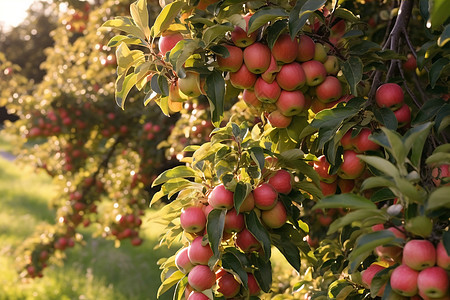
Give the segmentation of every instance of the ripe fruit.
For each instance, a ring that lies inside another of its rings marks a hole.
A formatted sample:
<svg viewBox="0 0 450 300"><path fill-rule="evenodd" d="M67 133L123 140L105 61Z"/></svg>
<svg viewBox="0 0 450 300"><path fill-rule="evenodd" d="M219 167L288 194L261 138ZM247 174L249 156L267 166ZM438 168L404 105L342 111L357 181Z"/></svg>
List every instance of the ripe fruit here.
<svg viewBox="0 0 450 300"><path fill-rule="evenodd" d="M274 207L276 203L278 198L278 194L276 190L271 185L267 183L263 183L253 190L253 194L255 205L258 208L262 210L268 210Z"/></svg>
<svg viewBox="0 0 450 300"><path fill-rule="evenodd" d="M327 76L323 82L319 85L316 88L316 95L319 100L325 103L327 103L332 102L337 100L341 97L342 93L342 87L340 82L336 77L332 76Z"/></svg>
<svg viewBox="0 0 450 300"><path fill-rule="evenodd" d="M297 90L304 86L306 82L306 76L304 71L301 65L296 62L291 63L282 66L279 72L276 76L277 84L283 89L287 91Z"/></svg>
<svg viewBox="0 0 450 300"><path fill-rule="evenodd" d="M234 209L230 209L226 214L225 219L224 232L229 233L236 232L240 232L245 226L244 215L242 214L237 214L236 210Z"/></svg>
<svg viewBox="0 0 450 300"><path fill-rule="evenodd" d="M450 270L450 257L445 248L442 241L440 241L437 246L436 249L436 264L440 267L447 270Z"/></svg>
<svg viewBox="0 0 450 300"><path fill-rule="evenodd" d="M399 128L405 126L409 124L411 120L411 111L408 105L405 102L400 108L393 112L398 122L398 126Z"/></svg>
<svg viewBox="0 0 450 300"><path fill-rule="evenodd" d="M188 277L188 282L189 284L194 290L199 291L203 291L209 289L215 284L216 279L215 272L211 271L209 267L205 265L198 265L193 267L193 269L189 272Z"/></svg>
<svg viewBox="0 0 450 300"><path fill-rule="evenodd" d="M358 177L364 172L365 168L365 163L358 158L357 155L358 155L355 151L351 150L345 150L343 154L343 161L340 167L338 172L339 176L340 177L344 179L355 179Z"/></svg>
<svg viewBox="0 0 450 300"><path fill-rule="evenodd" d="M355 186L355 180L338 178L337 183L341 193L348 193L352 192Z"/></svg>
<svg viewBox="0 0 450 300"><path fill-rule="evenodd" d="M253 194L251 191L244 200L241 205L239 209L240 212L248 212L252 210L253 210L254 206L254 199Z"/></svg>
<svg viewBox="0 0 450 300"><path fill-rule="evenodd" d="M328 74L335 75L338 73L339 69L339 62L336 56L329 55L324 63L324 66Z"/></svg>
<svg viewBox="0 0 450 300"><path fill-rule="evenodd" d="M313 167L314 169L318 174L321 181L329 183L333 182L337 179L337 175L336 174L332 175L329 174L329 171L330 165L326 159L325 155L321 155L323 156L318 157L318 161L314 161Z"/></svg>
<svg viewBox="0 0 450 300"><path fill-rule="evenodd" d="M281 93L281 90L279 86L276 81L269 83L265 81L260 77L256 80L255 86L254 84L254 89L256 97L262 102L269 103L275 103L278 99Z"/></svg>
<svg viewBox="0 0 450 300"><path fill-rule="evenodd" d="M446 295L449 289L449 279L446 271L437 265L433 267L427 268L421 271L418 276L417 283L420 292L431 298L438 298L442 297Z"/></svg>
<svg viewBox="0 0 450 300"><path fill-rule="evenodd" d="M389 108L395 106L397 107L404 102L404 96L402 88L397 84L393 83L387 83L382 85L377 89L375 97L376 102L379 107L387 107Z"/></svg>
<svg viewBox="0 0 450 300"><path fill-rule="evenodd" d="M220 68L220 69L224 71L235 72L239 70L243 63L243 52L240 48L230 45L226 45L222 45L228 49L229 55L228 57L217 56L217 61Z"/></svg>
<svg viewBox="0 0 450 300"><path fill-rule="evenodd" d="M445 178L450 177L450 165L448 164L443 164L441 165L433 168L432 171L432 180L434 184L438 187L441 185L441 180ZM450 185L450 183L445 184L448 185Z"/></svg>
<svg viewBox="0 0 450 300"><path fill-rule="evenodd" d="M283 115L288 116L292 116L296 115L305 110L306 101L304 96L302 92L298 90L294 91L288 91L282 90L276 104L277 108Z"/></svg>
<svg viewBox="0 0 450 300"><path fill-rule="evenodd" d="M244 62L247 67L249 71L255 74L261 74L265 72L268 68L270 64L271 58L271 54L270 50L267 45L258 42L249 46L245 49L243 53L244 57Z"/></svg>
<svg viewBox="0 0 450 300"><path fill-rule="evenodd" d="M315 51L313 59L322 62L320 63L325 63L325 62L327 59L327 53L323 44L317 43L315 45Z"/></svg>
<svg viewBox="0 0 450 300"><path fill-rule="evenodd" d="M417 281L419 272L414 270L410 268L406 265L403 264L394 269L391 275L390 282L392 290L399 294L403 296L408 296L406 297L414 296L418 291L418 286Z"/></svg>
<svg viewBox="0 0 450 300"><path fill-rule="evenodd" d="M270 63L268 68L265 72L261 74L261 78L265 81L269 83L272 83L275 79L277 75L277 74L280 70L280 66L277 63L272 54L271 57Z"/></svg>
<svg viewBox="0 0 450 300"><path fill-rule="evenodd" d="M322 83L325 79L327 75L327 74L326 70L324 66L321 62L314 60L309 61L305 62L301 65L305 73L306 79L306 84L309 86L316 86Z"/></svg>
<svg viewBox="0 0 450 300"><path fill-rule="evenodd" d="M181 33L177 32L167 32L163 33L159 40L158 44L159 50L162 55L165 55L168 51L172 50L179 41L183 40L183 37Z"/></svg>
<svg viewBox="0 0 450 300"><path fill-rule="evenodd" d="M292 62L296 59L298 50L298 43L296 39L292 40L289 34L281 34L278 38L272 48L272 54L277 62L288 63Z"/></svg>
<svg viewBox="0 0 450 300"><path fill-rule="evenodd" d="M222 269L216 273L217 283L218 288L217 291L221 293L222 293L225 298L230 298L235 296L239 293L240 289L240 283L236 280L232 274Z"/></svg>
<svg viewBox="0 0 450 300"><path fill-rule="evenodd" d="M262 104L262 102L258 100L253 90L245 89L242 94L242 98L247 105L250 105L256 107L260 107Z"/></svg>
<svg viewBox="0 0 450 300"><path fill-rule="evenodd" d="M256 40L258 34L257 30L249 35L247 35L248 26L248 22L251 17L251 14L246 14L244 18L246 22L246 26L245 30L242 28L238 26L237 25L231 33L231 39L236 46L243 48L248 46L254 43Z"/></svg>
<svg viewBox="0 0 450 300"><path fill-rule="evenodd" d="M415 71L415 70L417 67L417 63L416 59L413 54L409 53L407 55L407 59L403 64L403 68L406 70L411 71Z"/></svg>
<svg viewBox="0 0 450 300"><path fill-rule="evenodd" d="M362 281L367 288L371 288L372 281L376 274L381 271L385 269L386 268L376 263L372 263L366 270L362 271L361 276L362 274ZM376 296L382 296L384 292L385 286L383 286L379 291Z"/></svg>
<svg viewBox="0 0 450 300"><path fill-rule="evenodd" d="M235 242L236 244L242 251L247 253L259 250L261 248L261 244L259 242L252 234L248 229L244 228L241 232L237 233Z"/></svg>
<svg viewBox="0 0 450 300"><path fill-rule="evenodd" d="M187 298L187 300L209 300L209 297L204 294L200 292L192 291Z"/></svg>
<svg viewBox="0 0 450 300"><path fill-rule="evenodd" d="M184 248L179 252L178 252L175 258L175 263L178 269L185 274L189 273L190 271L194 266L189 259L188 254L188 247L185 248Z"/></svg>
<svg viewBox="0 0 450 300"><path fill-rule="evenodd" d="M424 269L428 267L434 266L436 261L436 251L434 245L430 241L426 240L409 240L405 245L403 251L403 259L402 263L407 265L411 268L419 271Z"/></svg>
<svg viewBox="0 0 450 300"><path fill-rule="evenodd" d="M286 116L283 115L279 110L275 110L268 115L268 120L273 127L280 128L285 128L289 126L292 120L292 117Z"/></svg>
<svg viewBox="0 0 450 300"><path fill-rule="evenodd" d="M369 135L373 132L368 128L363 128L359 133L353 140L354 147L355 147L357 152L363 152L371 150L374 151L378 150L380 147L379 145L369 140ZM342 144L342 139L341 142Z"/></svg>
<svg viewBox="0 0 450 300"><path fill-rule="evenodd" d="M233 86L240 89L253 89L255 83L257 79L257 76L249 71L245 64L242 64L241 68L236 72L234 72L230 73L230 81Z"/></svg>
<svg viewBox="0 0 450 300"><path fill-rule="evenodd" d="M223 184L220 184L213 189L208 198L208 203L213 207L217 209L228 209L232 208L234 204L233 197L233 192L227 190Z"/></svg>
<svg viewBox="0 0 450 300"><path fill-rule="evenodd" d="M199 236L194 239L191 244L188 248L188 256L191 263L195 265L199 264L202 265L207 265L209 260L213 255L213 253L209 243L204 246L202 245L202 241L203 237Z"/></svg>
<svg viewBox="0 0 450 300"><path fill-rule="evenodd" d="M260 292L260 288L253 274L249 273L247 273L248 277L248 285L249 295L252 296L257 296Z"/></svg>
<svg viewBox="0 0 450 300"><path fill-rule="evenodd" d="M336 194L337 186L337 181L335 181L331 183L321 181L319 182L321 191L324 196L327 196Z"/></svg>
<svg viewBox="0 0 450 300"><path fill-rule="evenodd" d="M268 210L263 210L261 213L261 218L265 225L266 225L271 228L279 228L283 226L286 222L287 220L287 214L286 209L282 202L278 201L272 209Z"/></svg>
<svg viewBox="0 0 450 300"><path fill-rule="evenodd" d="M402 252L402 248L397 246L379 246L375 248L375 252L379 257L389 259L394 261L398 261L401 256ZM387 228L387 230L391 231L397 238L405 239L405 236L401 231L394 227L389 227L391 228ZM379 230L383 230L383 228L378 228ZM379 223L380 227L384 225L380 224Z"/></svg>
<svg viewBox="0 0 450 300"><path fill-rule="evenodd" d="M268 183L279 193L288 194L291 192L292 188L292 177L291 173L285 170L281 169L274 174L274 175L269 178Z"/></svg>
<svg viewBox="0 0 450 300"><path fill-rule="evenodd" d="M299 37L299 42L297 55L296 60L300 62L304 62L313 59L315 52L315 43L309 36L303 35Z"/></svg>
<svg viewBox="0 0 450 300"><path fill-rule="evenodd" d="M185 78L178 78L178 87L181 92L187 96L192 97L197 97L201 95L202 94L200 82L200 77L199 73L191 71L187 71L186 74Z"/></svg>
<svg viewBox="0 0 450 300"><path fill-rule="evenodd" d="M199 232L205 228L206 224L206 218L203 211L201 207L188 207L184 209L183 208L182 214L181 212L180 219L181 227L187 232L191 233L195 233Z"/></svg>

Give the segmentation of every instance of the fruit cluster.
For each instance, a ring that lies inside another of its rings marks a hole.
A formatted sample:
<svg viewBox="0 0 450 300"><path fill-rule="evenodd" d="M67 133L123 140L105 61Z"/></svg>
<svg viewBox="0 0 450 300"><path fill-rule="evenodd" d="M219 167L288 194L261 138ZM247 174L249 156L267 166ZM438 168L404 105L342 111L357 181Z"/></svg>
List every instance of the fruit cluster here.
<svg viewBox="0 0 450 300"><path fill-rule="evenodd" d="M411 112L410 108L404 101L404 96L402 88L398 84L394 83L385 83L378 88L375 96L376 104L381 108L388 108L392 110L398 122L398 126L401 127L409 125L411 118Z"/></svg>
<svg viewBox="0 0 450 300"><path fill-rule="evenodd" d="M130 238L131 240L131 244L135 246L139 246L143 241L139 236L138 230L142 223L142 219L134 214L128 214L126 215L118 216L118 223L113 225L110 233L113 235L119 240Z"/></svg>

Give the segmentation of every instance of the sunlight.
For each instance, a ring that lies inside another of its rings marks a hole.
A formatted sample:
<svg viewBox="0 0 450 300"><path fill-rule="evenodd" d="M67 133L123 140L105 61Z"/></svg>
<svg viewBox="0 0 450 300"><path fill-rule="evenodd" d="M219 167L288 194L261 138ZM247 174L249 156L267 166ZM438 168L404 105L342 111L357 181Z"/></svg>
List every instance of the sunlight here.
<svg viewBox="0 0 450 300"><path fill-rule="evenodd" d="M20 24L27 15L27 10L33 2L35 0L17 0L13 1L5 0L0 0L0 25L9 28L14 27Z"/></svg>

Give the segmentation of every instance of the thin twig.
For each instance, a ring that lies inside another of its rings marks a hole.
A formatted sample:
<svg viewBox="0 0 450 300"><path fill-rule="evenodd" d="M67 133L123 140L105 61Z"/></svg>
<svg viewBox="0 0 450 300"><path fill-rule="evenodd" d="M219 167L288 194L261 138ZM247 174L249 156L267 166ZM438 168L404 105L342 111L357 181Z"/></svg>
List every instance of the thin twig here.
<svg viewBox="0 0 450 300"><path fill-rule="evenodd" d="M407 81L405 77L405 75L400 62L401 61L397 60L397 66L399 70L399 71L404 83L404 86L406 90L412 99L413 101L420 110L421 106L421 105L418 100L414 94L408 86Z"/></svg>

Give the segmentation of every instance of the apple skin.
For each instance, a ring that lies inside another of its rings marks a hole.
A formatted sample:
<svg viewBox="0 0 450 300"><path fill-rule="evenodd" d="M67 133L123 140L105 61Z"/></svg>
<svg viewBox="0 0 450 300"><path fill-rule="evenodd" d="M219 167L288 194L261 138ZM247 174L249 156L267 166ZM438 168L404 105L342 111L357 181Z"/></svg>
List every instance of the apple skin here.
<svg viewBox="0 0 450 300"><path fill-rule="evenodd" d="M415 70L417 67L417 63L416 59L413 54L409 53L407 55L407 59L403 64L403 68L408 71L415 71Z"/></svg>
<svg viewBox="0 0 450 300"><path fill-rule="evenodd" d="M277 75L277 74L280 70L281 67L278 65L273 55L271 55L271 58L270 63L268 68L265 72L261 74L261 78L265 81L269 83L272 83L275 79Z"/></svg>
<svg viewBox="0 0 450 300"><path fill-rule="evenodd" d="M191 233L195 233L199 232L205 228L206 224L206 218L204 213L201 207L197 207L193 206L192 207L188 207L183 209L180 217L181 228L182 227L184 231Z"/></svg>
<svg viewBox="0 0 450 300"><path fill-rule="evenodd" d="M239 89L253 89L254 86L257 79L257 75L254 74L249 71L245 64L242 64L241 68L236 72L231 72L230 75L230 81L233 86Z"/></svg>
<svg viewBox="0 0 450 300"><path fill-rule="evenodd" d="M324 66L328 74L332 75L336 75L339 71L340 69L339 62L337 57L332 55L329 55L324 63Z"/></svg>
<svg viewBox="0 0 450 300"><path fill-rule="evenodd" d="M279 169L274 175L269 178L268 183L279 193L285 194L289 194L291 192L292 188L292 174L289 172L285 170L281 169Z"/></svg>
<svg viewBox="0 0 450 300"><path fill-rule="evenodd" d="M274 228L274 229L282 227L286 222L287 220L287 214L286 209L282 202L278 201L272 209L268 210L263 210L261 213L261 218L265 225L266 225L270 228Z"/></svg>
<svg viewBox="0 0 450 300"><path fill-rule="evenodd" d="M258 100L258 99L256 96L254 91L253 90L245 89L242 94L242 98L246 104L255 107L260 107L262 104L262 102Z"/></svg>
<svg viewBox="0 0 450 300"><path fill-rule="evenodd" d="M226 214L225 219L224 232L229 233L242 231L245 226L244 215L242 214L238 214L235 209L230 209Z"/></svg>
<svg viewBox="0 0 450 300"><path fill-rule="evenodd" d="M279 110L275 110L268 115L268 120L273 127L280 128L287 128L290 124L292 120L292 117L289 117L282 114Z"/></svg>
<svg viewBox="0 0 450 300"><path fill-rule="evenodd" d="M375 97L376 103L379 107L386 107L390 108L395 106L397 107L402 104L404 100L404 96L402 88L398 84L392 83L386 83L377 88Z"/></svg>
<svg viewBox="0 0 450 300"><path fill-rule="evenodd" d="M181 33L177 32L165 32L167 33L163 33L158 42L158 45L160 53L164 56L168 51L172 50L179 41L183 40L183 37Z"/></svg>
<svg viewBox="0 0 450 300"><path fill-rule="evenodd" d="M239 293L240 289L240 283L236 280L232 274L222 269L216 273L216 279L218 288L217 291L221 293L222 293L225 298L231 298L235 296Z"/></svg>
<svg viewBox="0 0 450 300"><path fill-rule="evenodd" d="M420 272L418 276L417 282L418 288L420 293L422 293L431 298L438 298L442 297L446 295L449 289L449 278L446 271L442 268L438 266L434 266L425 269Z"/></svg>
<svg viewBox="0 0 450 300"><path fill-rule="evenodd" d="M208 198L208 203L213 207L219 209L230 209L232 208L234 204L234 200L233 199L234 195L232 191L227 190L223 184L220 184L213 189Z"/></svg>
<svg viewBox="0 0 450 300"><path fill-rule="evenodd" d="M192 97L197 97L201 95L202 93L200 83L200 74L196 72L191 71L187 71L186 73L186 77L184 78L178 78L178 87L181 92L187 96Z"/></svg>
<svg viewBox="0 0 450 300"><path fill-rule="evenodd" d="M239 209L240 212L248 212L254 209L254 199L253 194L251 191L244 200Z"/></svg>
<svg viewBox="0 0 450 300"><path fill-rule="evenodd" d="M325 63L327 59L327 52L325 49L324 45L319 43L316 43L315 46L315 51L313 59L322 62L320 63Z"/></svg>
<svg viewBox="0 0 450 300"><path fill-rule="evenodd" d="M395 268L390 277L390 282L392 290L401 295L409 297L414 296L418 291L418 285L417 281L419 272L410 268L406 265L403 264Z"/></svg>
<svg viewBox="0 0 450 300"><path fill-rule="evenodd" d="M438 187L441 185L441 180L445 178L450 177L450 165L448 164L443 164L441 165L433 168L432 171L432 180L434 184ZM446 186L450 186L450 182L446 184Z"/></svg>
<svg viewBox="0 0 450 300"><path fill-rule="evenodd" d="M191 287L195 290L200 292L209 289L214 286L214 285L216 281L216 276L215 274L208 266L204 265L198 265L193 267L193 269L189 272L188 277L188 282Z"/></svg>
<svg viewBox="0 0 450 300"><path fill-rule="evenodd" d="M278 194L274 187L267 183L263 183L253 190L253 194L255 206L260 209L263 210L269 210L274 207L277 202L278 198Z"/></svg>
<svg viewBox="0 0 450 300"><path fill-rule="evenodd" d="M247 253L259 250L261 248L261 244L258 241L251 233L248 229L244 228L241 232L237 233L235 242L238 247L244 252Z"/></svg>
<svg viewBox="0 0 450 300"><path fill-rule="evenodd" d="M284 64L293 62L296 59L299 45L297 40L295 39L292 40L289 34L283 34L278 37L272 48L272 54L278 63L284 63Z"/></svg>
<svg viewBox="0 0 450 300"><path fill-rule="evenodd" d="M354 147L356 148L356 151L361 153L367 151L375 151L379 149L380 147L379 145L369 140L369 135L373 133L372 132L369 128L363 128L359 133L353 140Z"/></svg>
<svg viewBox="0 0 450 300"><path fill-rule="evenodd" d="M411 119L411 111L409 106L405 103L400 108L393 112L398 122L399 129L400 128L406 126L410 123Z"/></svg>
<svg viewBox="0 0 450 300"><path fill-rule="evenodd" d="M332 175L329 174L329 171L330 165L327 160L324 154L323 156L318 157L318 161L314 161L313 167L316 172L318 173L320 180L327 183L331 183L337 180L337 176L336 174Z"/></svg>
<svg viewBox="0 0 450 300"><path fill-rule="evenodd" d="M260 288L253 274L249 273L247 273L248 277L248 284L249 296L255 296L259 295L261 289Z"/></svg>
<svg viewBox="0 0 450 300"><path fill-rule="evenodd" d="M440 267L446 270L450 270L450 257L447 252L444 246L442 241L440 241L437 246L436 249L436 264Z"/></svg>
<svg viewBox="0 0 450 300"><path fill-rule="evenodd" d="M258 33L257 31L254 32L249 35L247 34L248 26L249 19L250 19L252 15L248 14L243 17L246 22L246 28L245 30L242 28L238 26L237 25L231 33L231 39L235 45L241 48L247 47L248 46L252 44L256 41Z"/></svg>
<svg viewBox="0 0 450 300"><path fill-rule="evenodd" d="M316 114L325 109L329 109L333 107L337 104L338 104L339 100L334 102L326 103L324 103L316 98L315 97L311 104L311 106L310 108L312 112Z"/></svg>
<svg viewBox="0 0 450 300"><path fill-rule="evenodd" d="M197 265L207 265L209 260L213 255L213 253L211 248L209 244L204 245L203 247L202 242L203 237L202 236L198 236L193 240L191 244L188 248L188 257L192 264Z"/></svg>
<svg viewBox="0 0 450 300"><path fill-rule="evenodd" d="M316 86L320 84L324 81L327 76L327 74L326 70L324 66L321 62L315 60L311 60L303 63L301 65L304 71L306 78L306 84L309 86Z"/></svg>
<svg viewBox="0 0 450 300"><path fill-rule="evenodd" d="M267 45L257 42L245 48L243 54L244 62L247 67L249 71L255 74L261 74L265 72L268 68L270 64L271 58L271 54L270 50Z"/></svg>
<svg viewBox="0 0 450 300"><path fill-rule="evenodd" d="M315 43L310 37L305 35L301 35L298 40L299 45L298 46L298 50L296 60L300 62L304 62L313 59L315 52Z"/></svg>
<svg viewBox="0 0 450 300"><path fill-rule="evenodd" d="M184 248L176 254L175 263L178 269L185 274L189 273L190 271L194 266L189 259L188 254L188 247Z"/></svg>
<svg viewBox="0 0 450 300"><path fill-rule="evenodd" d="M352 150L345 150L343 153L343 161L340 167L338 172L339 176L340 177L344 179L355 179L362 175L366 167L365 163L362 161L356 156L359 154Z"/></svg>
<svg viewBox="0 0 450 300"><path fill-rule="evenodd" d="M401 247L395 246L379 246L375 248L375 254L380 257L383 258L398 262L401 261L402 249ZM398 238L405 239L405 235L401 231L394 227L390 227L386 229L390 231ZM380 227L384 225L380 224L377 224L381 226L379 226L378 230L384 230ZM376 231L373 227L372 230Z"/></svg>
<svg viewBox="0 0 450 300"><path fill-rule="evenodd" d="M321 181L319 182L321 191L324 196L327 196L336 194L337 186L337 181L335 181L331 183Z"/></svg>
<svg viewBox="0 0 450 300"><path fill-rule="evenodd" d="M316 95L319 100L325 103L327 103L332 102L337 100L341 97L342 93L342 87L340 81L334 76L327 76L323 82L319 85L316 88Z"/></svg>
<svg viewBox="0 0 450 300"><path fill-rule="evenodd" d="M430 241L426 240L411 240L406 243L403 249L403 258L402 263L415 270L419 271L424 269L435 265L436 261L436 250L434 246Z"/></svg>
<svg viewBox="0 0 450 300"><path fill-rule="evenodd" d="M281 93L281 89L276 81L269 83L264 80L260 77L256 80L255 86L254 84L254 89L256 97L262 102L267 103L276 103Z"/></svg>
<svg viewBox="0 0 450 300"><path fill-rule="evenodd" d="M277 108L283 115L288 116L293 116L298 114L305 110L306 102L305 98L302 92L298 90L294 91L290 91L282 90L278 99L276 103Z"/></svg>
<svg viewBox="0 0 450 300"><path fill-rule="evenodd" d="M293 63L283 65L280 70L276 77L277 83L282 89L287 91L291 91L299 89L305 85L306 81L306 76L304 71L301 65L296 62L291 62Z"/></svg>
<svg viewBox="0 0 450 300"><path fill-rule="evenodd" d="M372 283L373 278L375 277L377 273L385 269L386 268L376 263L372 263L366 270L362 271L361 276L362 274L362 281L364 285L368 288L370 288ZM385 289L385 285L378 291L377 296L381 297L383 294Z"/></svg>
<svg viewBox="0 0 450 300"><path fill-rule="evenodd" d="M351 193L353 190L355 186L355 180L338 178L337 183L341 193Z"/></svg>
<svg viewBox="0 0 450 300"><path fill-rule="evenodd" d="M192 291L186 299L189 300L209 300L209 297L204 294L200 292Z"/></svg>
<svg viewBox="0 0 450 300"><path fill-rule="evenodd" d="M226 47L229 53L229 56L225 58L221 56L217 56L217 62L219 66L220 70L232 72L235 72L239 70L243 63L243 52L241 48L235 46L224 44L222 46Z"/></svg>

